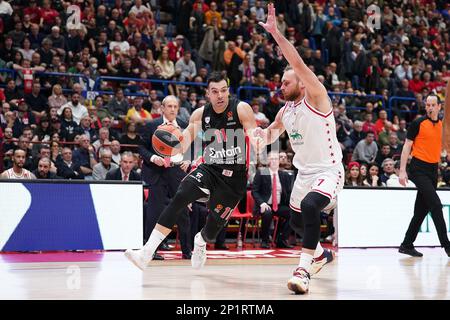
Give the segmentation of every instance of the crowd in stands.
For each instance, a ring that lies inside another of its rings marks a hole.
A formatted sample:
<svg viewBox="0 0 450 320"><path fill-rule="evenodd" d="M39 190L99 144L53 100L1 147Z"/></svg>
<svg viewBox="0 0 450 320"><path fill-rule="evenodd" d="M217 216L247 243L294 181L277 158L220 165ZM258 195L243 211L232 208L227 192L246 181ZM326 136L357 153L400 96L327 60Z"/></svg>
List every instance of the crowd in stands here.
<svg viewBox="0 0 450 320"><path fill-rule="evenodd" d="M267 128L284 102L279 90L286 62L277 46L257 23L266 19L266 1L244 0L232 1L172 0L165 1L127 0L71 0L0 0L0 140L0 173L12 166L11 156L14 149L23 148L27 153L24 167L32 171L38 170L40 158L49 158L49 171L63 179L105 179L107 171L120 163L120 154L124 151L136 152L134 145L141 144L140 127L161 115L161 102L166 94L176 94L181 104L179 118L187 121L192 111L206 104L204 83L209 73L218 70L227 74L232 92L250 103L260 126ZM275 2L278 27L297 49L306 63L316 74L329 91L337 125L337 134L342 146L349 185L386 186L394 176L409 122L424 112L424 97L433 91L443 100L446 81L450 79L449 3L445 1L415 0L374 1L380 10L379 25L371 24L365 1L351 0L281 0ZM284 158L280 166L292 171L292 153L287 136L283 135L280 141ZM449 186L450 174L443 162L440 185ZM141 80L180 81L185 84L171 84ZM411 99L389 103L389 98L394 96ZM136 153L135 169L139 170L141 160ZM99 79L105 76L121 77L121 80ZM58 76L47 74L51 72L65 73Z"/></svg>

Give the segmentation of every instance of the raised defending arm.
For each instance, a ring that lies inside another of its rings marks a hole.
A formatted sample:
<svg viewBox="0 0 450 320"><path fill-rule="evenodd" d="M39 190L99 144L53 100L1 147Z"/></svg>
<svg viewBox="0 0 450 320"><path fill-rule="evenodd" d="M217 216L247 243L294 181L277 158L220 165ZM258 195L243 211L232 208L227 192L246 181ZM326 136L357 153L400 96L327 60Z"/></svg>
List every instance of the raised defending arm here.
<svg viewBox="0 0 450 320"><path fill-rule="evenodd" d="M323 113L327 113L330 111L331 107L326 89L316 76L303 61L295 47L283 36L277 28L274 4L270 3L268 6L268 17L266 23L259 22L259 24L267 30L273 37L281 49L283 55L294 70L296 74L298 74L306 89L306 99L311 103L314 108Z"/></svg>

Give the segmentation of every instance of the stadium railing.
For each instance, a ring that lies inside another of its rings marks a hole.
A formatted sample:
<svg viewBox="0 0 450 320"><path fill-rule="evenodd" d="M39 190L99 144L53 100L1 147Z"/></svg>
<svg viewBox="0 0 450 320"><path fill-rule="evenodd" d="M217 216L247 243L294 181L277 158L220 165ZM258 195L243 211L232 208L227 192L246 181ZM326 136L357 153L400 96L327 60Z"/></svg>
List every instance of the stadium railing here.
<svg viewBox="0 0 450 320"><path fill-rule="evenodd" d="M404 97L397 96L393 96L389 98L388 103L389 109L391 113L394 108L395 107L397 107L397 105L394 106L394 102L399 101L417 102L417 100L416 98ZM418 109L417 104L413 104L411 105L415 105L415 108L414 109L406 110L398 110L402 113L417 113L418 111ZM388 113L388 116L390 119L392 114L390 114Z"/></svg>
<svg viewBox="0 0 450 320"><path fill-rule="evenodd" d="M79 78L83 79L85 84L85 90L83 90L83 95L85 99L86 97L86 93L87 91L91 91L90 84L91 79L90 79L86 76L82 74L67 73L53 72L38 72L34 74L39 77L39 76L47 78L48 77L62 77ZM72 92L72 89L63 89L64 93L68 92Z"/></svg>
<svg viewBox="0 0 450 320"><path fill-rule="evenodd" d="M351 93L347 93L333 92L329 91L328 94L332 100L336 96L341 98L350 97L354 97L363 100L369 100L366 102L373 101L381 101L382 105L382 109L386 109L386 102L383 96L382 95L378 95L364 94L365 95ZM346 106L346 109L350 111L353 110L365 110L365 106L357 107L359 106ZM390 113L390 110L387 110L388 114Z"/></svg>
<svg viewBox="0 0 450 320"><path fill-rule="evenodd" d="M169 94L168 85L185 86L194 86L207 87L207 83L199 82L193 82L166 80L132 78L109 76L98 76L93 85L94 86L90 86L91 79L82 74L51 72L37 72L35 76L52 77L66 77L79 78L83 79L85 86L85 90L83 90L83 96L88 99L101 94L113 94L114 91L102 90L102 86L103 82L124 82L149 83L162 84L163 88L162 92L160 92L159 97L162 98ZM394 109L397 101L406 101L413 102L417 99L407 97L393 96L389 97L388 101L381 95L347 93L333 92L329 91L328 94L332 99L337 96L342 98L349 97L353 97L364 100L365 99L373 101L380 101L382 108L388 112L388 118L392 119ZM249 86L239 86L236 92L238 98L244 101L249 102L248 96L253 96L253 92L261 92L269 98L272 91L268 88ZM129 86L124 88L124 96L146 96L146 94L133 89ZM7 73L11 74L11 78L15 79L17 75L17 71L10 69L0 69L0 73ZM364 110L366 106L346 106L347 110ZM402 113L418 113L417 108L409 110L401 110ZM70 89L62 89L65 93L73 91ZM247 97L242 97L244 92ZM0 86L5 86L5 83ZM92 94L88 95L90 91Z"/></svg>
<svg viewBox="0 0 450 320"><path fill-rule="evenodd" d="M134 82L153 83L157 83L162 84L164 89L163 92L164 96L169 95L168 86L171 85L198 86L206 87L208 83L192 82L187 82L167 80L148 79L136 78L130 78L110 76L101 76L96 79L94 84L93 91L101 91L102 87L102 81L117 82ZM113 91L108 92L103 90L102 92L106 92L109 93Z"/></svg>
<svg viewBox="0 0 450 320"><path fill-rule="evenodd" d="M271 92L269 88L260 87L246 86L239 86L236 92L238 99L242 100L243 101L248 102L252 99L248 99L248 97L244 97L244 99L241 95L241 93L243 90L248 91L246 92L248 95L248 92L254 92L258 91L259 92L264 92L264 95L267 95L269 99L270 98L270 94Z"/></svg>

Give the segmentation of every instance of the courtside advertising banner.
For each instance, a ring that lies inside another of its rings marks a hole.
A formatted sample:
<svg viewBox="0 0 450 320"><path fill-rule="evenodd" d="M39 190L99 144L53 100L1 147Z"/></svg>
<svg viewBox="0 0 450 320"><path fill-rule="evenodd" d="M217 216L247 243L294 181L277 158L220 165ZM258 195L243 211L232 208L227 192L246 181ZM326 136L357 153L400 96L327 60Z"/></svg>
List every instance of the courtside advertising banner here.
<svg viewBox="0 0 450 320"><path fill-rule="evenodd" d="M45 182L0 182L0 251L41 251L64 250L107 250L133 248L138 248L142 246L143 228L143 189L141 183L80 183L72 182L46 183Z"/></svg>
<svg viewBox="0 0 450 320"><path fill-rule="evenodd" d="M357 188L353 189L345 189L338 195L338 247L398 247L402 241L413 215L417 190L413 189L389 188ZM414 246L441 246L430 214L428 214L423 223ZM443 213L447 228L450 233L449 219L450 215L450 190L439 190L438 194L443 205Z"/></svg>

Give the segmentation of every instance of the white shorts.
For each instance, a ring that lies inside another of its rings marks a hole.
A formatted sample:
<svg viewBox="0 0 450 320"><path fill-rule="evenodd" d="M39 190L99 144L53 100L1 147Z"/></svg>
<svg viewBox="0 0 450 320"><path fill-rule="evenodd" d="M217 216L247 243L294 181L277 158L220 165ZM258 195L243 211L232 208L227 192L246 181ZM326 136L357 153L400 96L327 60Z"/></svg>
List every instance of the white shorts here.
<svg viewBox="0 0 450 320"><path fill-rule="evenodd" d="M328 212L336 207L336 201L338 193L343 189L344 183L344 169L342 165L340 165L319 173L307 175L302 175L299 173L296 178L293 188L290 201L290 207L297 212L301 212L300 203L307 194L312 191L317 192L331 199L330 202L323 211Z"/></svg>

